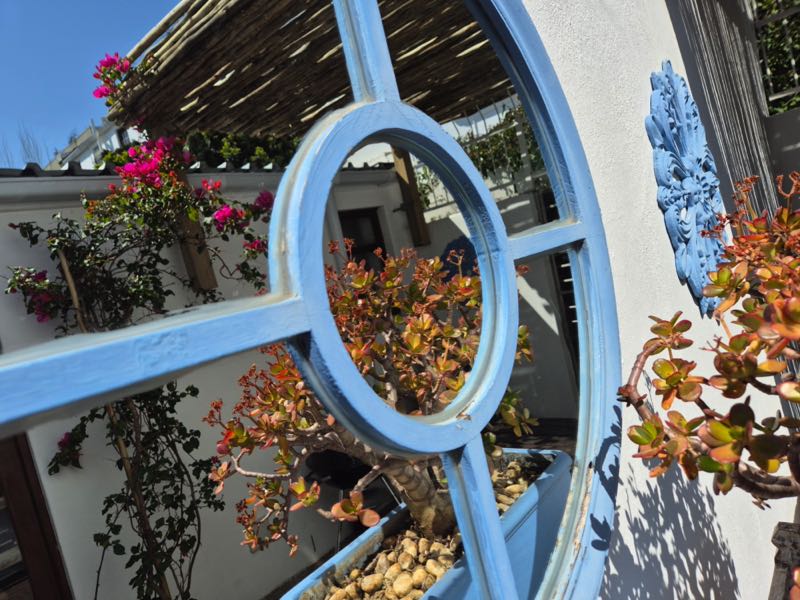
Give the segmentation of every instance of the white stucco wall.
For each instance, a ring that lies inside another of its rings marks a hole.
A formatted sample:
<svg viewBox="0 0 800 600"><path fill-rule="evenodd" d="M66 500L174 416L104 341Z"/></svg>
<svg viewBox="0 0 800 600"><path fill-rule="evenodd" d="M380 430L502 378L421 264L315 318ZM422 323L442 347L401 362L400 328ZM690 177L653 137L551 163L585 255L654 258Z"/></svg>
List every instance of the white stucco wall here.
<svg viewBox="0 0 800 600"><path fill-rule="evenodd" d="M620 325L620 338L625 376L649 331L648 313L667 316L680 309L695 322L694 335L699 347L716 332L707 319L702 321L686 287L679 286L673 267L673 255L658 207L649 144L642 121L649 111L650 73L659 69L662 59L671 59L676 72L685 72L666 7L661 0L585 0L575 3L526 1L526 5L547 48L577 124L596 189L608 242ZM712 496L707 475L697 485L676 474L657 480L650 479L644 466L631 457L636 448L626 439L622 443L617 515L602 596L611 600L649 598L739 598L748 600L766 597L773 568L772 530L777 520L792 521L795 503L792 499L772 502L772 510L759 511L745 494L735 492L723 497ZM692 354L702 367L709 364L709 354L696 349ZM623 410L623 431L636 420L632 409ZM777 402L760 406L765 414L778 409Z"/></svg>

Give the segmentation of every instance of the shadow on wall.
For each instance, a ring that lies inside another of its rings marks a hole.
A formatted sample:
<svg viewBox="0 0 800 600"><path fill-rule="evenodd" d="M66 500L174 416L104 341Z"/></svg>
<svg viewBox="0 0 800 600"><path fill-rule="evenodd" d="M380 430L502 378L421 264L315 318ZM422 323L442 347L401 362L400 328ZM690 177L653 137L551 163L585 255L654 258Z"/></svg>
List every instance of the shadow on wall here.
<svg viewBox="0 0 800 600"><path fill-rule="evenodd" d="M628 493L617 496L619 500L625 499L627 506L618 505L615 532L621 526L628 531L633 543L629 543L617 534L613 535L601 597L611 600L722 599L740 598L739 587L729 547L714 517L714 504L712 494L701 483L688 481L676 468L661 477L649 481L643 486L630 474L622 484ZM641 507L641 512L631 510L631 506Z"/></svg>

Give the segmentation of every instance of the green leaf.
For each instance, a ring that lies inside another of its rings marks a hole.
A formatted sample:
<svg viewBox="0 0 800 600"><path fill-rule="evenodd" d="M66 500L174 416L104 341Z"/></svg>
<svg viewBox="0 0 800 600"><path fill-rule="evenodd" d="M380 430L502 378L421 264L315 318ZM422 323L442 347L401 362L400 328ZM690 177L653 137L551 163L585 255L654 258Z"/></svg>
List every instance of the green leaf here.
<svg viewBox="0 0 800 600"><path fill-rule="evenodd" d="M660 377L664 379L668 378L676 372L676 368L671 361L661 358L656 360L653 364L652 368L655 373Z"/></svg>
<svg viewBox="0 0 800 600"><path fill-rule="evenodd" d="M639 445L646 445L651 443L655 438L655 436L651 436L647 430L643 427L637 426L633 426L628 429L628 437L635 443Z"/></svg>
<svg viewBox="0 0 800 600"><path fill-rule="evenodd" d="M787 381L776 386L776 390L779 396L784 400L792 402L800 403L800 383L797 382Z"/></svg>
<svg viewBox="0 0 800 600"><path fill-rule="evenodd" d="M720 471L722 469L722 465L718 462L709 456L705 455L700 455L697 460L697 464L698 468L702 471L711 473Z"/></svg>
<svg viewBox="0 0 800 600"><path fill-rule="evenodd" d="M684 382L679 385L678 390L678 396L683 400L689 402L694 402L698 400L702 393L702 388L697 382Z"/></svg>

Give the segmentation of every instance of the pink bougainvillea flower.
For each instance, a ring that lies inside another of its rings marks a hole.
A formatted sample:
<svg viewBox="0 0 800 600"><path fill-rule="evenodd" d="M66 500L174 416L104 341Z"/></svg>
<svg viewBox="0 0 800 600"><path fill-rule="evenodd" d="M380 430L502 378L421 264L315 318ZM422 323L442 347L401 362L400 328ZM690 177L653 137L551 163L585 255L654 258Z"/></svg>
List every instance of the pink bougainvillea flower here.
<svg viewBox="0 0 800 600"><path fill-rule="evenodd" d="M218 231L223 231L227 222L234 217L234 209L229 205L225 204L216 211L215 211L212 218L216 221L215 226Z"/></svg>
<svg viewBox="0 0 800 600"><path fill-rule="evenodd" d="M115 66L119 60L119 55L120 54L116 53L112 56L107 53L104 58L99 61L99 67L105 69Z"/></svg>
<svg viewBox="0 0 800 600"><path fill-rule="evenodd" d="M63 450L68 447L71 441L71 432L67 431L58 442L59 449Z"/></svg>
<svg viewBox="0 0 800 600"><path fill-rule="evenodd" d="M255 211L260 213L267 212L271 211L274 205L274 194L268 190L263 190L257 197L253 204Z"/></svg>
<svg viewBox="0 0 800 600"><path fill-rule="evenodd" d="M111 89L106 85L102 85L97 88L93 91L93 96L99 99L104 98L108 96L112 93Z"/></svg>
<svg viewBox="0 0 800 600"><path fill-rule="evenodd" d="M267 248L266 241L261 239L257 239L250 242L244 242L243 247L248 250L258 253L266 252Z"/></svg>

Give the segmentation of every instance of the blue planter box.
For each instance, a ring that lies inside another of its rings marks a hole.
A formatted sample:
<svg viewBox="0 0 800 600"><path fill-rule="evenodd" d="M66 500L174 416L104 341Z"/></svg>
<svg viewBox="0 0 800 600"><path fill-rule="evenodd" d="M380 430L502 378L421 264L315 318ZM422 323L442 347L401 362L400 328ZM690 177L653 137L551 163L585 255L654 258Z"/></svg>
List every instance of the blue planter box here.
<svg viewBox="0 0 800 600"><path fill-rule="evenodd" d="M516 455L536 454L554 456L554 461L500 519L512 564L515 581L520 598L533 598L546 569L550 554L555 543L569 488L572 462L569 456L561 452L506 449L505 454ZM400 506L384 517L378 525L367 530L350 544L313 572L284 596L282 600L323 600L327 590L337 574L346 574L355 568L360 568L379 550L384 539L406 529L409 520L407 508ZM432 600L458 600L477 597L465 562L462 557L427 593L425 598Z"/></svg>

